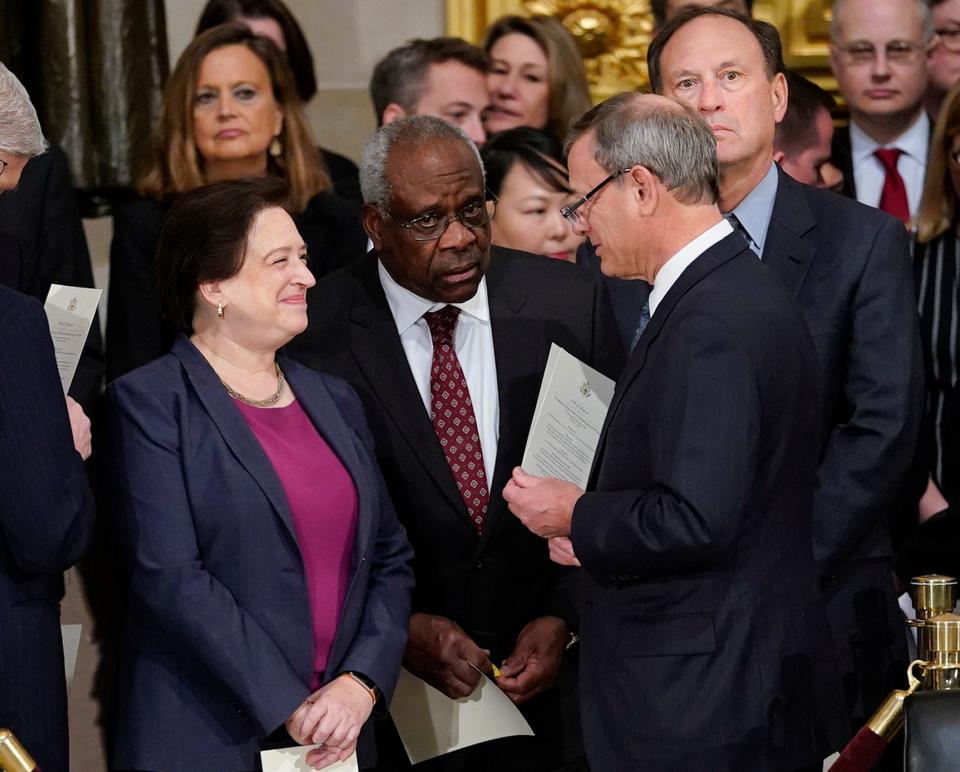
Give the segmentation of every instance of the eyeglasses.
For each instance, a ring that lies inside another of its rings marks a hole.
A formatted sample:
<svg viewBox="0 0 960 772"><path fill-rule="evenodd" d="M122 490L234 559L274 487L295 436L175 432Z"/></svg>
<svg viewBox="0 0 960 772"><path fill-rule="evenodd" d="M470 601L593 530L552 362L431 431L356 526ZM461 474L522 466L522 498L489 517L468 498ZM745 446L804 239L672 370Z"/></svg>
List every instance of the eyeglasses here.
<svg viewBox="0 0 960 772"><path fill-rule="evenodd" d="M926 50L927 44L896 40L887 43L883 48L887 62L899 64L911 64L919 60L919 54ZM877 49L872 43L864 42L856 42L856 43L837 45L837 49L841 52L843 60L848 64L855 65L865 65L874 62L877 56Z"/></svg>
<svg viewBox="0 0 960 772"><path fill-rule="evenodd" d="M577 201L561 209L562 216L575 227L584 224L584 218L581 212L578 211L582 206L594 197L608 184L630 170L626 168L613 173L608 176L581 198Z"/></svg>
<svg viewBox="0 0 960 772"><path fill-rule="evenodd" d="M935 30L940 42L946 50L956 53L960 51L960 27L943 28Z"/></svg>
<svg viewBox="0 0 960 772"><path fill-rule="evenodd" d="M494 216L498 200L494 197L487 201L476 201L470 202L453 214L442 215L430 212L408 220L399 218L383 205L381 210L408 232L411 238L417 241L431 241L441 238L453 220L459 221L465 228L472 229L483 228Z"/></svg>

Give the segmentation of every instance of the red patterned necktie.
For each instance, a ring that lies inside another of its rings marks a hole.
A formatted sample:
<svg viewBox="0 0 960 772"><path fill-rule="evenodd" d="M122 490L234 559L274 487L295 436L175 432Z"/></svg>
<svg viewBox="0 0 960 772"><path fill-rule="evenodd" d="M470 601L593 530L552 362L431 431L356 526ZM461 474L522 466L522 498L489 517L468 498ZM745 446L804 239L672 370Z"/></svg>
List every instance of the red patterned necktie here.
<svg viewBox="0 0 960 772"><path fill-rule="evenodd" d="M433 345L433 352L430 387L431 399L431 421L471 520L478 532L482 532L489 501L489 495L477 423L467 383L453 344L453 335L460 312L458 308L449 305L438 311L425 313L424 317L430 329Z"/></svg>
<svg viewBox="0 0 960 772"><path fill-rule="evenodd" d="M883 165L885 169L885 177L879 204L879 208L906 223L910 220L909 206L905 184L897 168L898 160L903 151L896 148L879 148L873 152Z"/></svg>

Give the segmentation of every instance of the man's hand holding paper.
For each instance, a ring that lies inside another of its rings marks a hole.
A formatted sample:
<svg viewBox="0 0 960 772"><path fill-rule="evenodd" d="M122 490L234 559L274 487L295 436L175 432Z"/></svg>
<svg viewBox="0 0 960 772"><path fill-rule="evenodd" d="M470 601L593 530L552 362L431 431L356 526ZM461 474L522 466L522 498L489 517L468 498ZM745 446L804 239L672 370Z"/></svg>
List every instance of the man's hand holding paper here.
<svg viewBox="0 0 960 772"><path fill-rule="evenodd" d="M408 641L403 664L409 671L452 699L466 697L473 693L481 678L481 673L494 677L494 667L489 658L490 652L481 648L453 621L444 617L422 613L414 613L410 619Z"/></svg>
<svg viewBox="0 0 960 772"><path fill-rule="evenodd" d="M557 677L565 645L569 637L569 629L564 621L556 617L541 617L527 624L519 635L514 650L504 661L501 667L501 677L497 679L497 684L515 704L522 704L551 686Z"/></svg>
<svg viewBox="0 0 960 772"><path fill-rule="evenodd" d="M538 477L528 474L522 468L518 467L513 470L512 478L505 487L503 495L511 510L531 532L544 538L549 538L569 535L573 509L584 491L575 484L554 478Z"/></svg>

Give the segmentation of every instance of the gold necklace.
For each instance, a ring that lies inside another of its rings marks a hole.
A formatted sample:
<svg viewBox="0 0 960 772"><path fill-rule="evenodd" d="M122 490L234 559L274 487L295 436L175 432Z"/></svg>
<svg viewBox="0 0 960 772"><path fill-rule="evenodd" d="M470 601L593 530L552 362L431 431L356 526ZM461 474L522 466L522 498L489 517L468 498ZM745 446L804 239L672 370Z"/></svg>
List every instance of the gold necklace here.
<svg viewBox="0 0 960 772"><path fill-rule="evenodd" d="M284 390L285 380L279 365L275 360L275 366L278 382L277 391L268 397L260 400L249 398L232 389L221 377L217 376L229 396L235 399L255 407L269 407L277 403L280 399Z"/></svg>

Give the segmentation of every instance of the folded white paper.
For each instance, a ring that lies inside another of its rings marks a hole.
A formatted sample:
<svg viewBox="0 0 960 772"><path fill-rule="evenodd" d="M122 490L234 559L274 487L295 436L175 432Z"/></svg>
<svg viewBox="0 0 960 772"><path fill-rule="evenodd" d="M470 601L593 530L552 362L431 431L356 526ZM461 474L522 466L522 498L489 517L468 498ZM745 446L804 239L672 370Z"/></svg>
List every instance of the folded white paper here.
<svg viewBox="0 0 960 772"><path fill-rule="evenodd" d="M483 674L478 686L469 697L453 700L402 668L390 708L390 712L410 761L414 764L476 744L505 737L523 735L532 736L534 732L517 708L494 682Z"/></svg>
<svg viewBox="0 0 960 772"><path fill-rule="evenodd" d="M85 342L102 294L102 290L53 284L50 288L44 306L50 329L57 364L64 393L69 390Z"/></svg>
<svg viewBox="0 0 960 772"><path fill-rule="evenodd" d="M540 477L551 477L571 482L585 490L606 414L613 399L615 382L571 355L556 344L552 343L521 465L527 473Z"/></svg>
<svg viewBox="0 0 960 772"><path fill-rule="evenodd" d="M69 688L74 676L77 660L82 631L82 624L68 624L61 626L62 639L63 643L64 661L66 683Z"/></svg>
<svg viewBox="0 0 960 772"><path fill-rule="evenodd" d="M263 772L309 772L315 769L306 763L306 754L320 746L314 745L300 746L261 752L261 761ZM356 754L344 761L335 763L324 768L324 772L359 772Z"/></svg>

